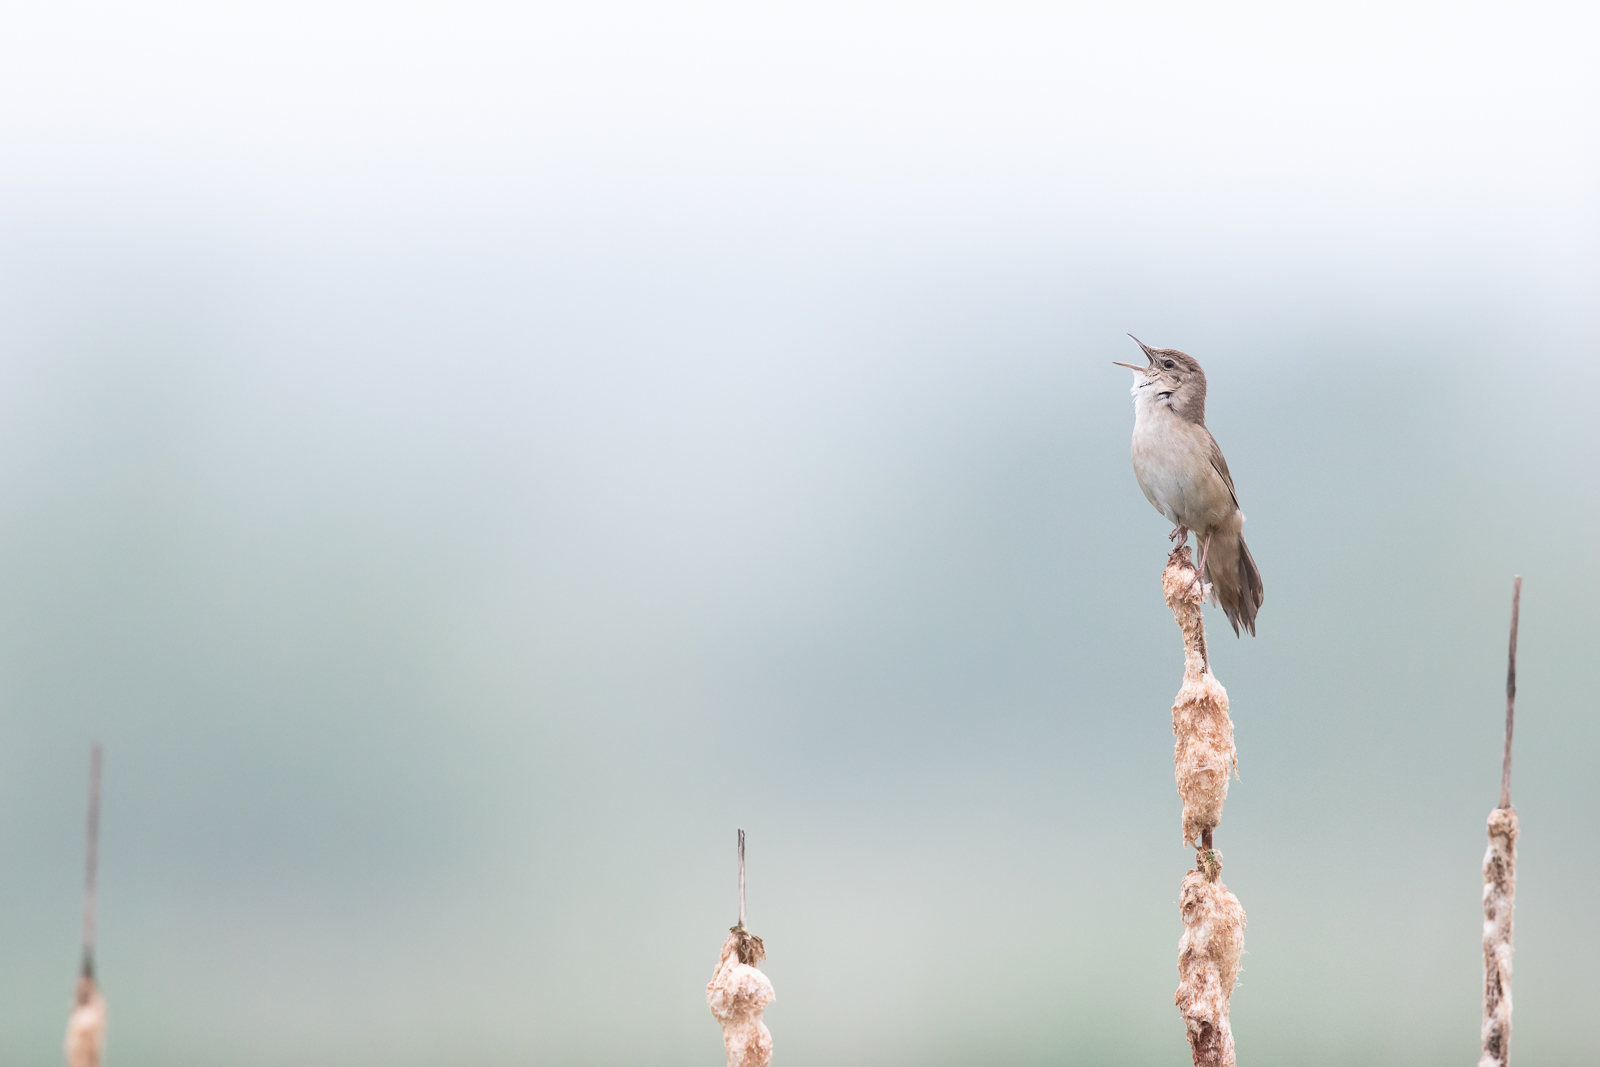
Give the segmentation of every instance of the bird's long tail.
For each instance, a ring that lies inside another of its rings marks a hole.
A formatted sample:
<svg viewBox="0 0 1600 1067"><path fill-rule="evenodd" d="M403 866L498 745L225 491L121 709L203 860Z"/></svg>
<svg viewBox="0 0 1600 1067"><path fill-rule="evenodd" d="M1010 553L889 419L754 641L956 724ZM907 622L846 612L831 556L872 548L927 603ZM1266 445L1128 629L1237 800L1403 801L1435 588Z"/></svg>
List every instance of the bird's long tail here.
<svg viewBox="0 0 1600 1067"><path fill-rule="evenodd" d="M1256 615L1264 600L1264 589L1260 573L1241 535L1230 530L1220 530L1214 534L1207 556L1206 577L1212 584L1214 596L1224 611L1237 636L1242 627L1254 636Z"/></svg>

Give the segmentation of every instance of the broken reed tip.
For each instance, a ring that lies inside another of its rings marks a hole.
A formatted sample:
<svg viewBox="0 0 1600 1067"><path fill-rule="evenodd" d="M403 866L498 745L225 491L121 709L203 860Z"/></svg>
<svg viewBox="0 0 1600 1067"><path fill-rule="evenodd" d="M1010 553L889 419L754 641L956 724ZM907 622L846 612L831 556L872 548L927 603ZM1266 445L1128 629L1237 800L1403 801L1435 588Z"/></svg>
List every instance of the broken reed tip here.
<svg viewBox="0 0 1600 1067"><path fill-rule="evenodd" d="M1506 718L1502 778L1499 807L1505 809L1511 806L1510 795L1512 764L1512 751L1516 688L1516 665L1522 579L1520 575L1514 575L1513 598L1508 655L1508 665L1506 687Z"/></svg>
<svg viewBox="0 0 1600 1067"><path fill-rule="evenodd" d="M746 922L746 910L745 889L746 877L745 854L745 833L744 829L738 829L737 835L738 885L739 904L737 929L743 929Z"/></svg>

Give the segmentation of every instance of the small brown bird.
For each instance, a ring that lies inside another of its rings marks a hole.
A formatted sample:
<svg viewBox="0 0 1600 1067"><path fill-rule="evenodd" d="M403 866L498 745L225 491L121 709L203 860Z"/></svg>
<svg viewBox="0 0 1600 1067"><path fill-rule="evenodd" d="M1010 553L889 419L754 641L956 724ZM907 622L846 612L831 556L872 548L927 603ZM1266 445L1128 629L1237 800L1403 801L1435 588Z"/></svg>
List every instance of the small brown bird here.
<svg viewBox="0 0 1600 1067"><path fill-rule="evenodd" d="M1255 635L1255 617L1265 597L1260 573L1241 535L1245 517L1239 506L1229 468L1215 439L1205 426L1206 376L1196 359L1175 349L1152 349L1136 339L1149 363L1144 367L1112 361L1134 372L1133 394L1136 419L1132 440L1132 461L1139 485L1153 506L1175 524L1169 538L1182 546L1191 530L1202 544L1199 571L1211 584L1212 596L1225 612L1237 636L1242 628Z"/></svg>

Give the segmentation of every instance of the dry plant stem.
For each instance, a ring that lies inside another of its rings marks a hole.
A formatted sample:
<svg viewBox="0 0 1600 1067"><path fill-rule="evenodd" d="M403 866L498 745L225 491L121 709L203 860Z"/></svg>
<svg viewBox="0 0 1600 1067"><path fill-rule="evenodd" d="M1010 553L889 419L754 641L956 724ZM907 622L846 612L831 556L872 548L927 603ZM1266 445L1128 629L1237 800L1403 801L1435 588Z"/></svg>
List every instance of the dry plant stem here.
<svg viewBox="0 0 1600 1067"><path fill-rule="evenodd" d="M1510 787L1516 682L1516 662L1521 576L1514 577L1513 607L1508 658L1506 724L1500 804L1488 817L1488 846L1483 863L1484 885L1484 997L1480 1067L1505 1067L1509 1060L1509 1042L1511 1037L1513 925L1515 886L1516 841L1519 831L1517 815L1510 801Z"/></svg>
<svg viewBox="0 0 1600 1067"><path fill-rule="evenodd" d="M1514 576L1513 602L1508 655L1508 668L1506 688L1506 723L1501 790L1499 808L1511 809L1510 795L1514 718L1516 687L1516 661L1520 607L1521 575Z"/></svg>
<svg viewBox="0 0 1600 1067"><path fill-rule="evenodd" d="M763 1010L776 998L770 981L755 965L765 954L761 939L740 927L733 927L723 946L717 970L707 988L707 1003L723 1029L728 1067L769 1067L772 1053L772 1036L762 1020Z"/></svg>
<svg viewBox="0 0 1600 1067"><path fill-rule="evenodd" d="M1202 613L1203 593L1187 546L1171 552L1162 579L1164 594L1185 639L1185 666L1183 682L1172 709L1175 744L1175 777L1183 808L1182 832L1185 846L1195 843L1219 824L1227 795L1230 773L1236 772L1237 759L1226 691L1209 671Z"/></svg>
<svg viewBox="0 0 1600 1067"><path fill-rule="evenodd" d="M101 788L102 750L100 742L94 742L91 747L89 803L86 840L85 888L83 922L83 942L82 975L92 977L94 973L93 959L96 933L97 862Z"/></svg>

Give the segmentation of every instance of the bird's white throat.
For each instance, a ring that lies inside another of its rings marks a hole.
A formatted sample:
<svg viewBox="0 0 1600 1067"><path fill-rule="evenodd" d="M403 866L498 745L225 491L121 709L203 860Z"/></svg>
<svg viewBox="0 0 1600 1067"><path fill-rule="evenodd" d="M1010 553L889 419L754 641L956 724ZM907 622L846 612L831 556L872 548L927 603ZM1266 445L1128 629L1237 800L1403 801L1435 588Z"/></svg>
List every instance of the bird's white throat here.
<svg viewBox="0 0 1600 1067"><path fill-rule="evenodd" d="M1136 417L1136 423L1147 418L1157 418L1176 417L1169 403L1164 402L1161 378L1153 378L1140 371L1133 371L1134 381L1130 392L1133 398Z"/></svg>

